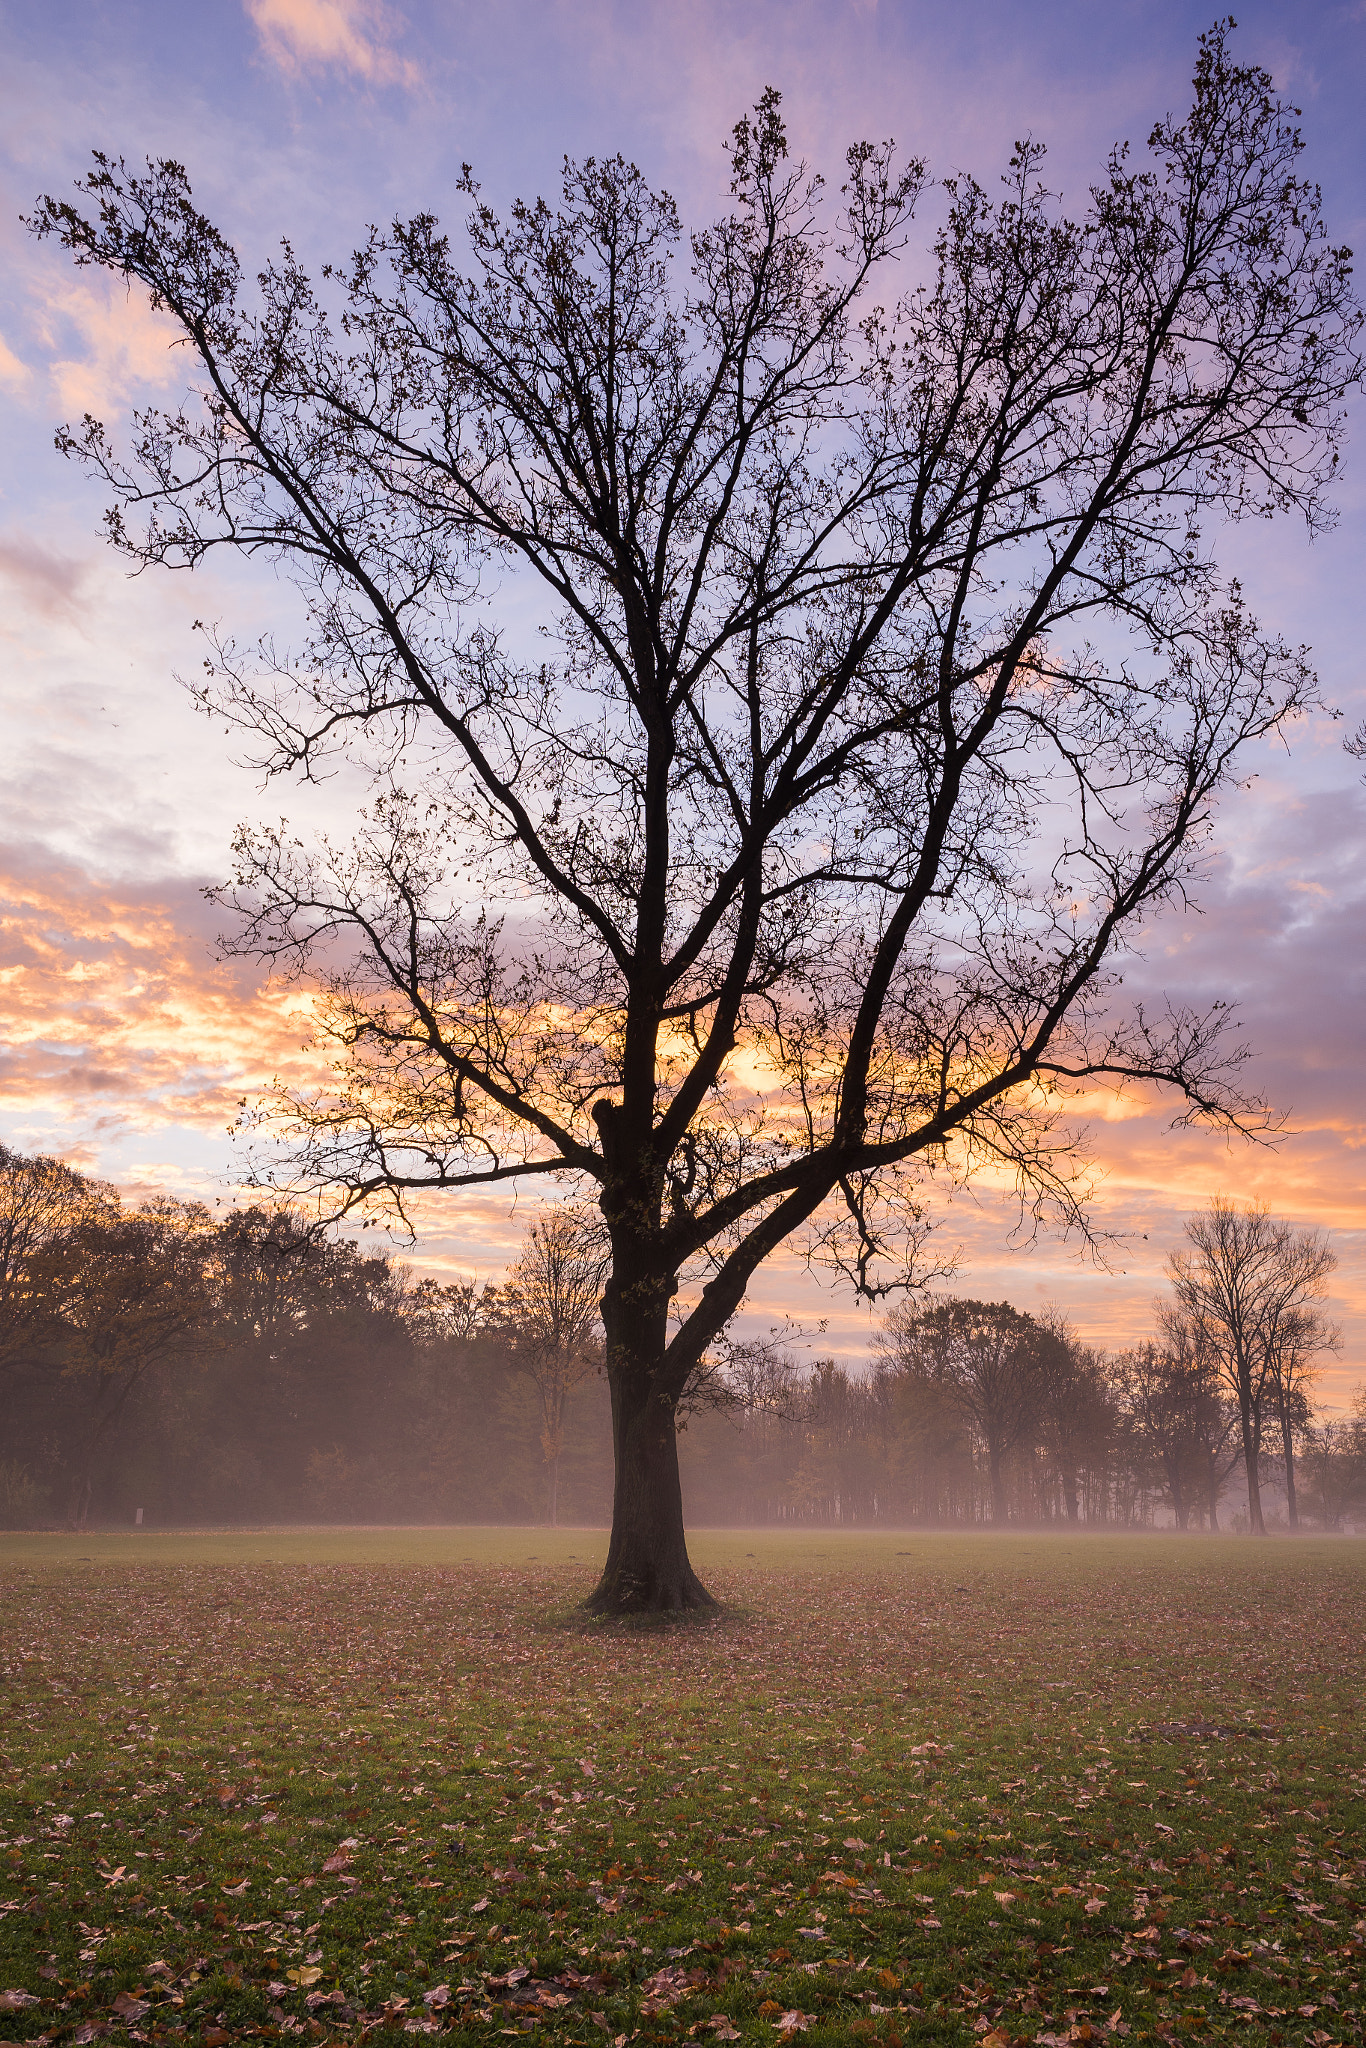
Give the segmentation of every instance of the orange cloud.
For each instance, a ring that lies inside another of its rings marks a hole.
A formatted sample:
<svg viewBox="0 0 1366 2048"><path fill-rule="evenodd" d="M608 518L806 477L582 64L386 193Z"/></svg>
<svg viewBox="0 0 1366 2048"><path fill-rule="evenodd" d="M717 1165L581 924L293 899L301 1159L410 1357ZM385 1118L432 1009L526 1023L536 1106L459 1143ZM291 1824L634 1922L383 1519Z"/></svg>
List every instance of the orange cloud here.
<svg viewBox="0 0 1366 2048"><path fill-rule="evenodd" d="M412 88L419 82L418 67L395 54L390 41L404 25L376 0L245 0L246 8L268 56L290 75L318 67L346 69L373 84L399 84Z"/></svg>
<svg viewBox="0 0 1366 2048"><path fill-rule="evenodd" d="M10 1143L64 1153L74 1164L116 1178L130 1191L213 1192L215 1170L232 1172L219 1143L240 1101L277 1075L299 1086L322 1078L322 1062L311 1048L312 1002L307 991L264 985L255 966L213 957L217 916L188 879L142 884L104 883L37 850L5 859L1 848L0 942L0 1114ZM1116 1117L1094 1100L1091 1142L1101 1175L1092 1213L1098 1228L1122 1234L1107 1270L1045 1232L1031 1240L1007 1194L986 1184L942 1207L942 1241L964 1250L957 1291L1034 1309L1056 1302L1090 1341L1118 1350L1148 1332L1167 1253L1181 1241L1185 1219L1218 1192L1265 1199L1279 1216L1330 1229L1341 1260L1330 1309L1345 1325L1348 1346L1324 1373L1322 1396L1341 1407L1366 1364L1366 1113L1353 1063L1355 1031L1346 1014L1352 990L1335 1013L1326 985L1315 989L1307 957L1286 963L1288 980L1310 1001L1314 1027L1267 1034L1294 1053L1269 1057L1271 1093L1302 1105L1293 1135L1278 1149L1226 1144L1208 1133L1168 1131L1171 1104L1138 1090ZM416 1262L423 1270L498 1276L516 1256L526 1223L548 1191L534 1187L518 1195L426 1196L416 1204ZM741 1322L751 1335L793 1316L810 1332L809 1351L857 1362L868 1353L875 1320L867 1309L808 1273L794 1246L760 1269Z"/></svg>
<svg viewBox="0 0 1366 2048"><path fill-rule="evenodd" d="M100 887L77 869L47 865L36 875L14 862L0 894L0 1099L11 1123L58 1123L87 1146L122 1131L175 1127L201 1132L220 1131L232 1120L240 1096L280 1072L302 1080L317 1064L303 1049L311 1033L311 997L299 990L260 987L256 971L213 959L207 919L187 884Z"/></svg>

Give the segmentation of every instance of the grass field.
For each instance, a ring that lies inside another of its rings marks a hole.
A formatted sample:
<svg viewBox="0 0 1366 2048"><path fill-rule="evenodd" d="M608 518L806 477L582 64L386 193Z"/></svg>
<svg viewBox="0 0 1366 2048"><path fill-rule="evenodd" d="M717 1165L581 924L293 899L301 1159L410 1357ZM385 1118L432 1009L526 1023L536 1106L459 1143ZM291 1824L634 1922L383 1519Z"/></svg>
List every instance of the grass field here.
<svg viewBox="0 0 1366 2048"><path fill-rule="evenodd" d="M535 2029L551 2042L735 2041L1014 2043L1360 2041L1366 1857L1366 1543L700 1533L692 1554L726 1608L711 1621L645 1626L589 1623L576 1611L604 1548L601 1532L454 1529L0 1538L0 2039L49 2042L339 2040L404 2029L472 2043Z"/></svg>

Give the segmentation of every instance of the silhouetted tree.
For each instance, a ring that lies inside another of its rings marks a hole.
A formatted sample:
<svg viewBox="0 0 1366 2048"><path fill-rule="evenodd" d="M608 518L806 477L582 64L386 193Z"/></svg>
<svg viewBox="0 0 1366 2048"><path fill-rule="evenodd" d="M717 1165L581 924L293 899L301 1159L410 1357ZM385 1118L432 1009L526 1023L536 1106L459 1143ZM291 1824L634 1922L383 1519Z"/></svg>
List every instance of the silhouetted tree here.
<svg viewBox="0 0 1366 2048"><path fill-rule="evenodd" d="M1212 1531L1217 1528L1217 1505L1223 1482L1239 1455L1236 1446L1230 1453L1226 1447L1239 1419L1236 1406L1223 1395L1214 1357L1198 1343L1190 1324L1177 1317L1167 1320L1162 1343L1144 1342L1123 1356L1116 1368L1136 1429L1139 1444L1152 1460L1180 1531L1188 1529L1192 1512L1204 1505Z"/></svg>
<svg viewBox="0 0 1366 2048"><path fill-rule="evenodd" d="M1040 1360L1044 1334L1032 1319L1006 1304L953 1299L923 1309L910 1302L890 1311L881 1340L889 1365L906 1377L938 1389L970 1424L980 1442L987 1468L994 1523L1003 1527L1009 1519L1005 1461L1038 1425L1043 1390Z"/></svg>
<svg viewBox="0 0 1366 2048"><path fill-rule="evenodd" d="M1191 1341L1214 1362L1237 1402L1252 1532L1266 1534L1258 1478L1267 1397L1276 1398L1277 1373L1294 1371L1293 1331L1302 1328L1305 1347L1310 1345L1312 1303L1322 1293L1337 1259L1320 1232L1296 1232L1291 1225L1273 1219L1264 1203L1241 1206L1224 1197L1214 1197L1207 1210L1187 1222L1188 1249L1174 1252L1167 1261L1176 1306L1166 1316L1176 1315L1190 1326ZM1312 1316L1312 1328L1328 1328Z"/></svg>
<svg viewBox="0 0 1366 2048"><path fill-rule="evenodd" d="M55 1247L77 1227L96 1218L112 1218L118 1211L118 1196L108 1184L91 1180L60 1160L42 1155L27 1156L0 1144L0 1369L14 1364L60 1334L48 1293L35 1284L35 1261L51 1255Z"/></svg>
<svg viewBox="0 0 1366 2048"><path fill-rule="evenodd" d="M1289 1268L1269 1307L1263 1339L1267 1355L1271 1394L1280 1428L1287 1498L1287 1521L1292 1530L1299 1528L1294 1449L1296 1433L1311 1419L1309 1393L1318 1376L1318 1361L1324 1353L1340 1347L1340 1330L1313 1307L1309 1297L1322 1290L1329 1272L1336 1268L1337 1260L1319 1233L1302 1234L1289 1252Z"/></svg>
<svg viewBox="0 0 1366 2048"><path fill-rule="evenodd" d="M466 172L466 254L426 214L392 224L315 287L288 248L243 299L239 261L169 161L138 175L100 155L80 207L44 199L35 224L89 263L142 282L180 330L200 382L191 404L138 417L126 464L93 419L62 437L113 487L110 535L135 563L193 564L226 545L295 577L313 622L297 662L214 643L204 701L254 736L265 769L313 774L335 748L371 765L378 785L352 847L307 849L287 827L239 837L240 949L323 981L334 1085L280 1106L301 1185L336 1190L340 1207L556 1175L596 1194L612 1243L603 1315L617 1454L612 1539L593 1605L605 1611L707 1604L686 1556L675 1430L678 1403L766 1257L794 1234L868 1294L904 1280L924 1238L928 1181L1006 1167L1029 1199L1083 1218L1065 1098L1097 1077L1155 1079L1177 1090L1184 1114L1238 1126L1260 1114L1241 1094L1224 1011L1126 1014L1111 965L1125 938L1189 886L1240 752L1316 700L1302 658L1262 635L1218 574L1201 523L1291 509L1318 526L1359 332L1347 253L1327 243L1292 117L1264 72L1232 63L1224 25L1202 38L1189 117L1157 123L1142 163L1116 149L1077 219L1048 192L1036 143L1015 150L1000 199L954 177L929 286L887 301L926 170L866 142L850 149L833 218L817 178L790 158L775 92L734 128L728 209L685 240L674 203L618 156L566 166L561 204L519 203L501 220ZM535 584L547 637L529 658L503 632L513 571Z"/></svg>
<svg viewBox="0 0 1366 2048"><path fill-rule="evenodd" d="M86 1395L89 1418L75 1466L68 1516L73 1527L86 1526L98 1459L136 1389L155 1368L188 1359L193 1341L201 1357L208 1348L214 1289L210 1272L211 1220L203 1204L160 1198L127 1213L102 1207L48 1242L31 1260L34 1290L61 1331L58 1346L64 1369Z"/></svg>
<svg viewBox="0 0 1366 2048"><path fill-rule="evenodd" d="M1075 1525L1079 1519L1078 1471L1089 1462L1103 1467L1114 1413L1103 1357L1097 1350L1081 1343L1065 1317L1055 1309L1039 1318L1036 1369L1039 1432L1062 1491L1066 1520Z"/></svg>

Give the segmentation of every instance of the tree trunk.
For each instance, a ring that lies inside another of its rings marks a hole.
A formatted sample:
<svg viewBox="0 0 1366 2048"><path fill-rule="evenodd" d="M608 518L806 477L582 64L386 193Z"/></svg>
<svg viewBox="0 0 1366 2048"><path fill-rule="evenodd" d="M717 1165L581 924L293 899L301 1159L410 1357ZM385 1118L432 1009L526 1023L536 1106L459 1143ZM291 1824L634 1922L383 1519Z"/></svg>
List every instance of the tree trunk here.
<svg viewBox="0 0 1366 2048"><path fill-rule="evenodd" d="M1209 1531L1212 1535L1220 1533L1217 1515L1219 1488L1219 1480L1217 1468L1217 1452L1208 1451L1208 1467L1207 1506Z"/></svg>
<svg viewBox="0 0 1366 2048"><path fill-rule="evenodd" d="M1076 1525L1078 1521L1078 1499L1075 1467L1065 1463L1061 1469L1061 1475L1066 1517L1069 1524Z"/></svg>
<svg viewBox="0 0 1366 2048"><path fill-rule="evenodd" d="M586 1604L591 1612L616 1615L713 1609L717 1604L693 1572L687 1553L678 1462L675 1412L678 1390L669 1386L662 1367L668 1336L668 1308L674 1283L648 1279L625 1285L618 1279L621 1261L607 1284L602 1304L611 1403L615 1470L612 1532L602 1577Z"/></svg>
<svg viewBox="0 0 1366 2048"><path fill-rule="evenodd" d="M90 1455L86 1457L73 1489L68 1524L69 1529L74 1532L82 1532L86 1529L93 1484Z"/></svg>
<svg viewBox="0 0 1366 2048"><path fill-rule="evenodd" d="M1241 1416L1241 1424L1246 1482L1247 1486L1250 1530L1254 1535L1265 1536L1266 1531L1261 1504L1258 1467L1260 1446L1252 1417L1244 1404Z"/></svg>
<svg viewBox="0 0 1366 2048"><path fill-rule="evenodd" d="M1294 1464L1293 1433L1287 1402L1282 1394L1279 1403L1279 1416L1281 1425L1287 1496L1287 1517L1289 1529L1297 1532L1299 1525Z"/></svg>
<svg viewBox="0 0 1366 2048"><path fill-rule="evenodd" d="M550 1482L549 1523L550 1528L557 1528L557 1508L559 1453L558 1447L551 1461Z"/></svg>
<svg viewBox="0 0 1366 2048"><path fill-rule="evenodd" d="M993 1510L993 1526L1004 1527L1008 1520L1008 1507L1003 1472L1003 1454L992 1444L988 1448Z"/></svg>
<svg viewBox="0 0 1366 2048"><path fill-rule="evenodd" d="M615 1476L612 1531L607 1559L600 1581L586 1604L592 1612L607 1614L686 1611L715 1608L716 1603L692 1571L686 1548L673 1402L659 1395L644 1374L612 1375L611 1386Z"/></svg>

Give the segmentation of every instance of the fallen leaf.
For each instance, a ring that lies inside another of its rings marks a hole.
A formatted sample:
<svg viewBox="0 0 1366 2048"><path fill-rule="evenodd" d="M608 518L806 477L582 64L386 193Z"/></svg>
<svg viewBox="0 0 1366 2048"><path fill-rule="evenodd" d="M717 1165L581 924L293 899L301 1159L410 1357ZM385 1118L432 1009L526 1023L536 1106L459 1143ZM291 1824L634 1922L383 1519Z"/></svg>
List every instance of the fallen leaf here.
<svg viewBox="0 0 1366 2048"><path fill-rule="evenodd" d="M1014 1905L1017 1895L1008 1892L994 1892L993 1895L998 1905L1006 1907Z"/></svg>
<svg viewBox="0 0 1366 2048"><path fill-rule="evenodd" d="M121 1991L112 2001L111 2010L127 2020L136 2020L144 2016L151 2008L149 2001L141 2000Z"/></svg>
<svg viewBox="0 0 1366 2048"><path fill-rule="evenodd" d="M40 1997L23 1989L15 1988L0 1991L0 2011L10 2012L23 2010L41 2004Z"/></svg>
<svg viewBox="0 0 1366 2048"><path fill-rule="evenodd" d="M488 1898L484 1897L472 1905L469 1910L473 1914L479 1914L484 1912L488 1909L490 1902Z"/></svg>
<svg viewBox="0 0 1366 2048"><path fill-rule="evenodd" d="M318 1982L323 1974L321 1968L315 1966L288 1970L286 1975L290 1982L300 1987L310 1986Z"/></svg>
<svg viewBox="0 0 1366 2048"><path fill-rule="evenodd" d="M1105 1901L1095 1897L1086 1899L1084 1910L1087 1915L1097 1915L1105 1909Z"/></svg>

